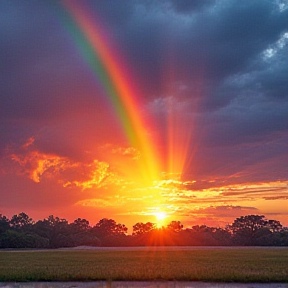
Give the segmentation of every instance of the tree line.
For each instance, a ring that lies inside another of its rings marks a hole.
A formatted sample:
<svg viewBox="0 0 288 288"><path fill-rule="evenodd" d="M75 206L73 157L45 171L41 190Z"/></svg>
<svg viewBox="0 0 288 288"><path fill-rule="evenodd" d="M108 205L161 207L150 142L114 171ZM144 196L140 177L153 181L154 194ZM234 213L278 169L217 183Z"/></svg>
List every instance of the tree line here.
<svg viewBox="0 0 288 288"><path fill-rule="evenodd" d="M95 226L91 226L87 220L79 218L69 224L67 220L52 215L45 219L36 222L25 213L16 214L10 219L0 213L0 248L52 248L86 246L192 246L282 246L288 246L288 227L283 227L279 221L275 220L267 220L264 215L249 215L236 218L232 224L228 225L224 228L216 227L211 227L204 225L195 225L189 228L184 228L180 221L172 221L165 227L157 228L155 223L136 223L133 227L133 231L132 235L127 235L128 228L123 224L116 223L116 220L104 218L100 220Z"/></svg>

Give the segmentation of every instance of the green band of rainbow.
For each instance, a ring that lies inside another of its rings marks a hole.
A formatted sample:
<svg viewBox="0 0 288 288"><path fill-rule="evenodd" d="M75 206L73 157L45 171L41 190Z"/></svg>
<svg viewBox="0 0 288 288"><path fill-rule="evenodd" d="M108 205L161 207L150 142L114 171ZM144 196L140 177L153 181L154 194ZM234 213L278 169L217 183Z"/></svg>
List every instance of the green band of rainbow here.
<svg viewBox="0 0 288 288"><path fill-rule="evenodd" d="M125 70L121 64L119 53L112 49L108 41L105 37L104 29L96 19L89 12L89 10L77 1L62 1L64 9L63 17L66 26L73 38L82 55L89 64L92 70L103 86L115 110L127 137L131 145L138 148L141 153L141 168L143 177L155 180L159 175L159 171L157 163L157 157L152 142L147 135L144 122L140 116L138 103L136 103L135 95L131 86L128 82L130 78L125 74Z"/></svg>

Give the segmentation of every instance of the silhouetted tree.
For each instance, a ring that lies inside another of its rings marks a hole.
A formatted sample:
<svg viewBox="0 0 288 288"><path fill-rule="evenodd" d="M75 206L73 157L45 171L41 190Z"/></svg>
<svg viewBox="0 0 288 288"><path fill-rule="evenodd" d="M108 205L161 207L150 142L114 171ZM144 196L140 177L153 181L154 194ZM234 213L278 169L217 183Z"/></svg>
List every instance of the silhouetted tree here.
<svg viewBox="0 0 288 288"><path fill-rule="evenodd" d="M43 220L44 221L39 221L34 225L33 230L39 235L48 239L49 239L49 244L51 248L66 247L70 246L69 245L73 246L68 236L69 234L69 228L68 221L65 219L60 219L59 217L55 217L51 214L48 218Z"/></svg>
<svg viewBox="0 0 288 288"><path fill-rule="evenodd" d="M53 239L53 227L50 222L46 219L42 220L40 220L36 222L33 226L33 230L34 232L42 237L47 238L49 241L50 244L52 237Z"/></svg>
<svg viewBox="0 0 288 288"><path fill-rule="evenodd" d="M184 229L180 221L173 221L166 226L168 227L156 228L154 223L149 222L145 223L136 223L133 227L133 234L126 236L127 230L126 225L117 223L112 219L103 218L92 228L86 219L77 218L75 221L69 224L67 220L51 215L46 219L35 222L26 214L24 212L14 215L10 221L7 217L0 214L0 248L47 248L70 247L83 245L96 246L140 246L147 245L157 246L184 245L188 246L195 245L261 245L288 246L288 227L283 227L279 221L275 220L268 220L262 215L249 215L236 218L232 224L227 226L225 229L205 226L207 225L196 225L191 228Z"/></svg>
<svg viewBox="0 0 288 288"><path fill-rule="evenodd" d="M171 221L167 226L168 229L174 232L180 232L183 228L183 226L180 221Z"/></svg>
<svg viewBox="0 0 288 288"><path fill-rule="evenodd" d="M99 238L95 236L92 232L92 228L89 224L89 220L79 218L73 221L73 223L69 224L70 228L69 232L70 242L72 246L84 246L82 245L89 246L100 246L100 242Z"/></svg>
<svg viewBox="0 0 288 288"><path fill-rule="evenodd" d="M30 233L20 232L12 230L7 230L1 235L0 242L0 247L3 248L45 248L49 247L49 243L48 239L42 237L34 233Z"/></svg>
<svg viewBox="0 0 288 288"><path fill-rule="evenodd" d="M113 236L118 235L124 235L126 234L128 230L124 224L118 224L112 219L102 218L93 228L93 230L95 234L101 237L109 236L109 235Z"/></svg>
<svg viewBox="0 0 288 288"><path fill-rule="evenodd" d="M212 236L217 242L215 243L218 243L213 245L217 245L224 246L231 245L231 234L228 229L218 228L213 228L211 230Z"/></svg>
<svg viewBox="0 0 288 288"><path fill-rule="evenodd" d="M126 239L127 227L123 224L116 223L115 220L111 219L103 218L91 229L91 233L95 236L100 239L101 243L101 246L126 246Z"/></svg>
<svg viewBox="0 0 288 288"><path fill-rule="evenodd" d="M146 223L139 222L137 223L133 226L133 231L132 235L142 235L149 232L150 231L156 228L155 225L156 227L155 223L148 222Z"/></svg>
<svg viewBox="0 0 288 288"><path fill-rule="evenodd" d="M1 214L0 215L0 235L6 231L10 228L9 221L9 219L5 216Z"/></svg>
<svg viewBox="0 0 288 288"><path fill-rule="evenodd" d="M279 232L283 230L283 227L281 223L279 222L281 221L273 220L268 220L267 227L272 233Z"/></svg>
<svg viewBox="0 0 288 288"><path fill-rule="evenodd" d="M75 221L71 224L70 224L74 229L75 227L77 231L88 231L91 227L89 225L89 221L85 219L77 218L79 219L73 220Z"/></svg>
<svg viewBox="0 0 288 288"><path fill-rule="evenodd" d="M248 216L243 216L236 218L230 227L230 229L233 235L232 239L234 244L241 245L271 245L269 239L272 233L277 231L281 231L282 227L281 222L274 220L266 220L264 215L246 215Z"/></svg>
<svg viewBox="0 0 288 288"><path fill-rule="evenodd" d="M26 213L22 212L19 214L13 215L10 221L10 225L11 227L19 230L20 228L23 232L23 230L29 230L34 222L33 223L33 219L29 217Z"/></svg>

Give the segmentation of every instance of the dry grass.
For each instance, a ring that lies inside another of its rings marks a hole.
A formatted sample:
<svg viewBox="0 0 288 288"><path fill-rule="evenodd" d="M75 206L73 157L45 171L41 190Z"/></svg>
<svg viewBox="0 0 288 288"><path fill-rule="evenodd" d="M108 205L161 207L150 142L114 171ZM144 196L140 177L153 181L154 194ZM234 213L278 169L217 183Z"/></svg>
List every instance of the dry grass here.
<svg viewBox="0 0 288 288"><path fill-rule="evenodd" d="M110 280L136 280L140 281L149 280L211 281L224 282L288 282L288 248L274 249L267 248L263 249L246 248L202 249L193 248L188 250L172 251L104 251L59 251L55 250L47 251L0 251L0 281L75 281Z"/></svg>

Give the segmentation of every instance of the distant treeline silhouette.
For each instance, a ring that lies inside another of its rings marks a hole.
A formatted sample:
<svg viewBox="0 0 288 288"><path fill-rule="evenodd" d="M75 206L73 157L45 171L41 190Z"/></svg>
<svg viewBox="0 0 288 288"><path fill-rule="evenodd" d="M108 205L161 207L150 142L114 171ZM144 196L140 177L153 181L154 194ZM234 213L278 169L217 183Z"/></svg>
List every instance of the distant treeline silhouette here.
<svg viewBox="0 0 288 288"><path fill-rule="evenodd" d="M90 226L89 221L79 218L72 223L68 223L67 219L61 219L52 215L45 219L36 222L26 214L22 212L9 219L0 213L0 248L52 248L86 246L175 246L231 246L235 245L240 246L288 246L288 227L283 227L279 221L275 220L267 220L264 215L249 215L236 218L232 224L228 225L224 228L209 227L205 225L197 225L184 229L180 221L173 221L165 227L160 228L156 228L156 224L150 222L144 223L138 223L133 226L133 231L132 235L127 235L128 230L124 224L115 223L115 220L106 218L102 219L94 226Z"/></svg>

